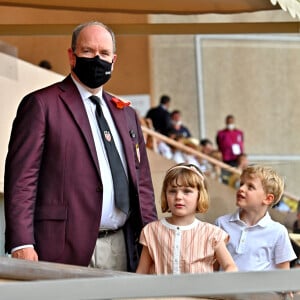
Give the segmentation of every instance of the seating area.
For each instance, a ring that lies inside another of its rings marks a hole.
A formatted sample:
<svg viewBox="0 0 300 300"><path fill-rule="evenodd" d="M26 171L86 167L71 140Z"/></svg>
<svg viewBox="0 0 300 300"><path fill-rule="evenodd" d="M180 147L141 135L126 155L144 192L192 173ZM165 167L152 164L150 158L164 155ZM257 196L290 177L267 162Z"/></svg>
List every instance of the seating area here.
<svg viewBox="0 0 300 300"><path fill-rule="evenodd" d="M205 215L200 215L199 218L211 223L219 216L234 211L236 207L235 204L235 197L236 189L224 184L217 180L208 177L209 189L211 205L208 211ZM155 192L157 211L161 217L160 202L160 196L161 186L166 170L176 163L175 162L165 158L159 154L153 148L148 150L148 154L152 175ZM173 146L184 151L189 152L198 157L207 159L213 164L217 164L219 167L238 174L239 171L227 165L220 161L175 141L152 130L144 126L142 127L146 138L151 136L153 140L160 139ZM296 212L283 212L276 209L270 209L270 213L273 218L287 227L289 231L292 231L293 224L296 219ZM286 192L285 192L285 197L294 198Z"/></svg>

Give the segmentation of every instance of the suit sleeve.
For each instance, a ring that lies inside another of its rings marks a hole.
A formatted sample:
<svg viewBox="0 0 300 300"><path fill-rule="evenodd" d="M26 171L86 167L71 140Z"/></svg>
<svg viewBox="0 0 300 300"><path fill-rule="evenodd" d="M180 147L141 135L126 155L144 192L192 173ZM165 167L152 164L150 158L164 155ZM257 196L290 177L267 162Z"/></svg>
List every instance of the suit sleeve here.
<svg viewBox="0 0 300 300"><path fill-rule="evenodd" d="M33 219L36 199L37 185L42 155L45 132L45 124L44 111L41 104L35 98L33 94L24 97L18 109L16 117L13 123L5 166L4 191L5 216L6 220L6 243L5 248L8 253L13 248L21 245L30 244L34 244Z"/></svg>
<svg viewBox="0 0 300 300"><path fill-rule="evenodd" d="M138 141L139 153L140 157L139 159L138 180L139 200L142 219L144 225L157 219L157 215L155 203L154 193L152 181L150 168L147 154L146 149L144 138L140 124L136 114L137 129L138 131Z"/></svg>

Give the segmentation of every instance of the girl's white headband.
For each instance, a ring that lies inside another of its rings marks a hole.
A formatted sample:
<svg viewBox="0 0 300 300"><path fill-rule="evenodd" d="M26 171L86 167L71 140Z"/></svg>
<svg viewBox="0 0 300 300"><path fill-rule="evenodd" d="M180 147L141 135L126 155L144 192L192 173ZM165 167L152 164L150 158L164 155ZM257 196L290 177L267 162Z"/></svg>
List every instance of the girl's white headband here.
<svg viewBox="0 0 300 300"><path fill-rule="evenodd" d="M188 166L184 165L177 165L171 168L167 171L167 175L170 171L177 169L186 169L191 171L195 173L200 177L203 182L204 180L204 176L198 171L196 167L192 165Z"/></svg>

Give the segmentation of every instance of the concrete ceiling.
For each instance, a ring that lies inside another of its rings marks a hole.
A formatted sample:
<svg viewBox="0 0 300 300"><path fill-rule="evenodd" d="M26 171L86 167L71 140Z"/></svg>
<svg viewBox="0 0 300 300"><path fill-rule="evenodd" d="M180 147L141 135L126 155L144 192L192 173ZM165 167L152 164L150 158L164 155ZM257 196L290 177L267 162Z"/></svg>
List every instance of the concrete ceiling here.
<svg viewBox="0 0 300 300"><path fill-rule="evenodd" d="M101 0L20 0L8 0L4 1L0 1L0 8L12 8L37 10L43 13L51 11L74 13L83 12L89 12L107 14L119 14L120 16L115 23L107 24L114 30L116 34L199 34L207 33L211 34L218 33L299 33L299 20L279 21L270 20L258 21L257 20L244 22L230 21L214 22L194 22L190 23L186 22L163 22L155 23L147 21L134 23L122 20L122 14L136 15L145 16L145 20L151 20L147 16L168 14L174 16L214 14L226 15L244 13L254 13L260 11L270 11L281 10L278 5L273 5L270 0L115 0L113 1ZM12 17L12 22L0 22L0 35L69 35L76 24L67 24L57 18L50 22L37 24L29 21L22 24L14 22Z"/></svg>
<svg viewBox="0 0 300 300"><path fill-rule="evenodd" d="M0 1L0 5L8 6L37 8L63 10L95 11L102 12L119 12L145 14L191 14L214 13L229 13L248 12L260 10L268 10L278 8L273 6L269 0L188 0L115 0L111 1L103 0L50 0L22 0L18 1L14 0L7 0L5 1Z"/></svg>

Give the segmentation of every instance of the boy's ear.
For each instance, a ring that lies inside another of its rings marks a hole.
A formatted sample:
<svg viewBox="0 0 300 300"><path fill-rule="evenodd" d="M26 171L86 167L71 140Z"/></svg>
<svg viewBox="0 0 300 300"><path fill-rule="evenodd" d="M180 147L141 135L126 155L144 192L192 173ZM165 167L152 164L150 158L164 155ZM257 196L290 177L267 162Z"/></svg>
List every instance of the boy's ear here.
<svg viewBox="0 0 300 300"><path fill-rule="evenodd" d="M272 204L274 200L274 195L272 194L267 194L265 200L265 204L269 206L272 205Z"/></svg>

